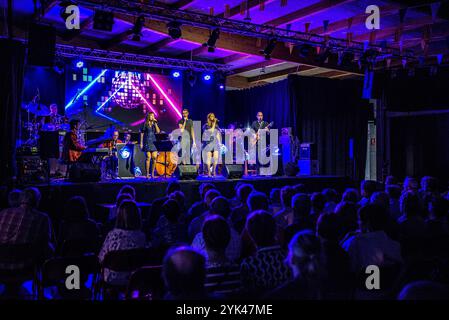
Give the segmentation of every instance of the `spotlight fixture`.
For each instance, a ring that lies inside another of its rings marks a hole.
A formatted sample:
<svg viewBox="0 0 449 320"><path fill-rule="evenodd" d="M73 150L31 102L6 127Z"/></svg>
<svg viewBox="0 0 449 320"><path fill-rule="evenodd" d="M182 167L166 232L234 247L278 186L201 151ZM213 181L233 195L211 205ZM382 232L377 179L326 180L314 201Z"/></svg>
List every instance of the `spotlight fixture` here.
<svg viewBox="0 0 449 320"><path fill-rule="evenodd" d="M181 27L181 23L174 21L167 23L168 33L172 39L177 39L181 38L182 34Z"/></svg>
<svg viewBox="0 0 449 320"><path fill-rule="evenodd" d="M268 43L264 49L259 52L264 55L266 60L270 60L271 59L271 55L275 47L277 42L276 38L271 38L268 42Z"/></svg>
<svg viewBox="0 0 449 320"><path fill-rule="evenodd" d="M219 87L220 90L222 90L226 87L222 84L220 84Z"/></svg>
<svg viewBox="0 0 449 320"><path fill-rule="evenodd" d="M180 77L180 75L181 75L179 71L174 71L172 74L173 77L176 78Z"/></svg>
<svg viewBox="0 0 449 320"><path fill-rule="evenodd" d="M300 57L307 58L308 58L313 54L316 52L316 48L308 44L304 44L299 46L299 53Z"/></svg>
<svg viewBox="0 0 449 320"><path fill-rule="evenodd" d="M76 62L76 67L78 68L82 68L84 66L84 62L80 60Z"/></svg>
<svg viewBox="0 0 449 320"><path fill-rule="evenodd" d="M205 81L207 81L211 80L212 76L211 78L211 75L207 74L205 75L203 76L205 77L203 77Z"/></svg>
<svg viewBox="0 0 449 320"><path fill-rule="evenodd" d="M145 21L145 17L142 15L140 15L136 20L132 29L133 36L132 39L134 41L140 41L142 35L142 31Z"/></svg>
<svg viewBox="0 0 449 320"><path fill-rule="evenodd" d="M216 47L216 43L219 38L220 32L219 28L215 28L210 34L209 38L207 42L203 44L203 47L208 47L208 52L214 52Z"/></svg>
<svg viewBox="0 0 449 320"><path fill-rule="evenodd" d="M114 13L112 12L101 10L96 10L94 14L94 16L93 29L98 30L107 31L111 32L114 22Z"/></svg>

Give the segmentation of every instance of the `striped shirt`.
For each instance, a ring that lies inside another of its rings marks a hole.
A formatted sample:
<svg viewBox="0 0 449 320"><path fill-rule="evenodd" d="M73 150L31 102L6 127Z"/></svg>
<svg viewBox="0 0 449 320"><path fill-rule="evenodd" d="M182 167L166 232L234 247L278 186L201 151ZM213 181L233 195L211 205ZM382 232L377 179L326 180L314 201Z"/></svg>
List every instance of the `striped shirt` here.
<svg viewBox="0 0 449 320"><path fill-rule="evenodd" d="M231 263L227 263L222 265L215 264L211 265L206 268L206 274L205 287L208 292L212 294L225 295L223 296L231 295L239 291L241 287L240 272L240 265Z"/></svg>

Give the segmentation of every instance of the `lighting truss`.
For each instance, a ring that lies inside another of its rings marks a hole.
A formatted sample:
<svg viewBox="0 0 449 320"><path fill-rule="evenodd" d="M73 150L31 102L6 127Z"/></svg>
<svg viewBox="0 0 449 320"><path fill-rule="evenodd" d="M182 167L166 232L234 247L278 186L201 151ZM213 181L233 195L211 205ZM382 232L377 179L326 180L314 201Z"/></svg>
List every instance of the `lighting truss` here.
<svg viewBox="0 0 449 320"><path fill-rule="evenodd" d="M208 62L197 61L151 56L129 53L110 51L105 50L71 46L68 45L56 44L56 55L65 58L74 58L111 64L122 65L128 65L140 67L171 68L204 72L206 71L215 72L229 73L229 66Z"/></svg>
<svg viewBox="0 0 449 320"><path fill-rule="evenodd" d="M362 53L369 49L388 54L394 58L398 58L412 60L416 60L412 50L406 49L401 52L400 49L381 45L372 45L362 42L353 41L297 31L284 29L262 24L258 24L213 16L205 14L159 6L150 3L146 4L137 1L125 0L110 0L106 2L101 2L85 0L78 0L78 4L97 9L107 9L115 12L133 16L143 15L149 19L167 22L176 21L184 25L210 29L217 28L224 32L246 36L267 39L275 38L280 41L296 45L307 44L315 46L321 46L325 44L329 47L338 50L349 50L355 52Z"/></svg>

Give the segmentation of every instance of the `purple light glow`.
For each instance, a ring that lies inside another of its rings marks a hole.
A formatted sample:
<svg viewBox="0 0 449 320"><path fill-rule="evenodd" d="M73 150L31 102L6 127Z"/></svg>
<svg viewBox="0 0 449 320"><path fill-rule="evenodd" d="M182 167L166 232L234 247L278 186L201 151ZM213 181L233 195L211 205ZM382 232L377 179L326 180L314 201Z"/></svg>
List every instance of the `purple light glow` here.
<svg viewBox="0 0 449 320"><path fill-rule="evenodd" d="M182 115L179 109L175 105L165 92L154 78L149 74L147 74L147 78L151 80L154 85L158 90L159 92L168 102L173 111L180 117L178 118L182 118Z"/></svg>

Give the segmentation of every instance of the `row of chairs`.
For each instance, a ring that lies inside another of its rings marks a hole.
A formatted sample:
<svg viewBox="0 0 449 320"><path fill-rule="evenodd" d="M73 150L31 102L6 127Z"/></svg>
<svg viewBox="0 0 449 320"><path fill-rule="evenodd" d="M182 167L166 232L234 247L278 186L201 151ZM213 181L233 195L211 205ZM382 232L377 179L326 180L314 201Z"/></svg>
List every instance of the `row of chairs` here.
<svg viewBox="0 0 449 320"><path fill-rule="evenodd" d="M78 255L51 258L43 262L31 244L0 244L0 283L4 284L8 290L6 294L13 297L17 288L27 281L32 281L32 295L34 299L45 299L45 289L56 286L59 297L79 299L102 299L108 296L107 292L113 292L127 299L158 299L164 296L164 287L161 275L161 264L166 248L149 248L114 251L110 252L105 256L104 261L100 264L96 255L92 253L86 253ZM107 283L103 281L105 268L119 272L127 272L131 274L128 284L124 286ZM65 283L68 276L66 270L71 264L79 267L81 290L68 290ZM9 269L4 268L5 264L20 263L21 268ZM90 288L84 285L90 277L92 281Z"/></svg>

